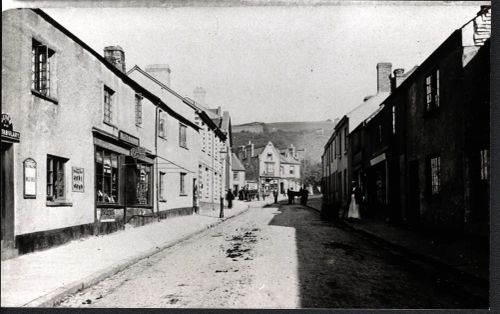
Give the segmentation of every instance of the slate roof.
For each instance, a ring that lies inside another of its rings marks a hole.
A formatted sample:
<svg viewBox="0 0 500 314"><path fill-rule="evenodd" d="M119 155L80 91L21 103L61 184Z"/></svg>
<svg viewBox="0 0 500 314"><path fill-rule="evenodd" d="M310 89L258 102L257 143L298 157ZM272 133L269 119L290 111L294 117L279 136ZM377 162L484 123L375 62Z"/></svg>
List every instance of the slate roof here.
<svg viewBox="0 0 500 314"><path fill-rule="evenodd" d="M237 154L232 153L232 170L235 171L245 171L245 168L239 159L236 155Z"/></svg>

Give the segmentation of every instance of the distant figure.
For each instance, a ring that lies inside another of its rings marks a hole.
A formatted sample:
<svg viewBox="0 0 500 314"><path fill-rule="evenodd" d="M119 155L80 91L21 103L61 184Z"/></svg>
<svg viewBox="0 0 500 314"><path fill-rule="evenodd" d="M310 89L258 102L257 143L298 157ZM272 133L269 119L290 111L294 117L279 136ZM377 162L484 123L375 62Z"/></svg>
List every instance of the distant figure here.
<svg viewBox="0 0 500 314"><path fill-rule="evenodd" d="M274 202L274 204L277 204L278 200L278 192L275 190L273 190Z"/></svg>
<svg viewBox="0 0 500 314"><path fill-rule="evenodd" d="M238 198L239 200L243 200L244 199L243 196L243 189L240 189L238 192Z"/></svg>
<svg viewBox="0 0 500 314"><path fill-rule="evenodd" d="M302 205L306 206L307 204L308 194L308 190L304 187L305 188L301 188L299 192L301 200L301 205Z"/></svg>
<svg viewBox="0 0 500 314"><path fill-rule="evenodd" d="M232 207L232 202L234 198L234 196L231 189L228 189L228 191L226 195L226 199L228 203L228 208L231 209Z"/></svg>
<svg viewBox="0 0 500 314"><path fill-rule="evenodd" d="M193 197L193 204L194 212L195 214L199 214L199 200L198 185L196 184L194 184Z"/></svg>
<svg viewBox="0 0 500 314"><path fill-rule="evenodd" d="M353 187L351 195L351 199L348 212L347 218L352 219L360 219L359 210L359 204L361 196L360 193L359 189L356 184L357 183L353 181Z"/></svg>
<svg viewBox="0 0 500 314"><path fill-rule="evenodd" d="M289 205L293 204L294 200L294 193L293 188L289 188L287 191L288 199L288 203Z"/></svg>

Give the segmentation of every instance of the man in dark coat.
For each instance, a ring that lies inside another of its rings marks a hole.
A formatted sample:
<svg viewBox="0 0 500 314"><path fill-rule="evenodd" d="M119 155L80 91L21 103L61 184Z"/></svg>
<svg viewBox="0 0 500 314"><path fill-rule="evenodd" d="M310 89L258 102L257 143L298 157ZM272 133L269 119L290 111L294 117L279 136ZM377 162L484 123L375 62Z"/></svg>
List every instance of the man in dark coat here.
<svg viewBox="0 0 500 314"><path fill-rule="evenodd" d="M278 200L278 194L277 190L273 190L274 202L274 204L277 204Z"/></svg>
<svg viewBox="0 0 500 314"><path fill-rule="evenodd" d="M288 199L288 205L293 204L294 200L294 193L293 188L289 188L287 191Z"/></svg>
<svg viewBox="0 0 500 314"><path fill-rule="evenodd" d="M301 188L299 192L300 193L301 201L301 205L307 205L308 192L306 188L305 190L305 186L304 188Z"/></svg>
<svg viewBox="0 0 500 314"><path fill-rule="evenodd" d="M234 196L231 189L228 189L228 191L226 195L226 199L228 203L228 208L231 209L232 207L232 202L234 198Z"/></svg>

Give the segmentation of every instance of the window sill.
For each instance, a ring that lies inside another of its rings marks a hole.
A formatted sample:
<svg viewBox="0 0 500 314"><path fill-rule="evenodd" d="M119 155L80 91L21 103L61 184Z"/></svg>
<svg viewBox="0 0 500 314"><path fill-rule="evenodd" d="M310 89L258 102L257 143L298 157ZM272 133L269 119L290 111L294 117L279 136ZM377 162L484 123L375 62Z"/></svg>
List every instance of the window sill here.
<svg viewBox="0 0 500 314"><path fill-rule="evenodd" d="M110 122L108 122L103 120L103 122L104 124L109 126L115 129L118 129L115 125Z"/></svg>
<svg viewBox="0 0 500 314"><path fill-rule="evenodd" d="M120 208L124 207L124 205L115 203L99 203L95 204L98 205L95 207L104 208Z"/></svg>
<svg viewBox="0 0 500 314"><path fill-rule="evenodd" d="M164 140L167 140L167 137L165 136L158 135L158 137Z"/></svg>
<svg viewBox="0 0 500 314"><path fill-rule="evenodd" d="M69 207L73 206L72 202L56 201L46 201L46 206L49 207Z"/></svg>
<svg viewBox="0 0 500 314"><path fill-rule="evenodd" d="M42 99L53 103L57 105L58 104L58 100L54 98L44 95L41 93L37 91L32 89L31 92L31 94Z"/></svg>
<svg viewBox="0 0 500 314"><path fill-rule="evenodd" d="M166 199L160 199L159 202L164 203L168 202L167 201Z"/></svg>
<svg viewBox="0 0 500 314"><path fill-rule="evenodd" d="M183 196L184 197L189 195L187 194L179 194L179 196Z"/></svg>
<svg viewBox="0 0 500 314"><path fill-rule="evenodd" d="M184 149L188 150L190 149L186 146L179 145L179 147L183 148Z"/></svg>
<svg viewBox="0 0 500 314"><path fill-rule="evenodd" d="M142 124L137 124L136 122L136 127L141 128L142 128Z"/></svg>

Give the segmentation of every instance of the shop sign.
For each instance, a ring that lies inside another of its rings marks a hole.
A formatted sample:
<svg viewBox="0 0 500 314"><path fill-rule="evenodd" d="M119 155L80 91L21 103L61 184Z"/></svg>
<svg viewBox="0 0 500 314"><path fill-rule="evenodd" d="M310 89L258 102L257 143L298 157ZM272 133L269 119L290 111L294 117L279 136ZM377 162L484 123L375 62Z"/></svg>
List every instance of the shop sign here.
<svg viewBox="0 0 500 314"><path fill-rule="evenodd" d="M36 183L37 175L36 171L37 169L37 165L35 161L31 158L27 158L23 163L24 183L24 198L36 198Z"/></svg>
<svg viewBox="0 0 500 314"><path fill-rule="evenodd" d="M82 168L72 167L72 191L75 192L84 192L84 169Z"/></svg>
<svg viewBox="0 0 500 314"><path fill-rule="evenodd" d="M101 211L100 220L100 222L114 222L116 218L115 216L115 212L114 208L103 208L99 211Z"/></svg>
<svg viewBox="0 0 500 314"><path fill-rule="evenodd" d="M6 114L2 113L1 128L1 136L2 140L5 140L9 142L19 142L20 138L20 133L16 131L13 130L11 119L8 114Z"/></svg>
<svg viewBox="0 0 500 314"><path fill-rule="evenodd" d="M135 146L139 146L140 143L139 138L138 138L127 133L122 131L119 131L119 139Z"/></svg>
<svg viewBox="0 0 500 314"><path fill-rule="evenodd" d="M144 158L146 153L146 149L143 147L134 147L130 149L130 156L136 159L139 158Z"/></svg>

